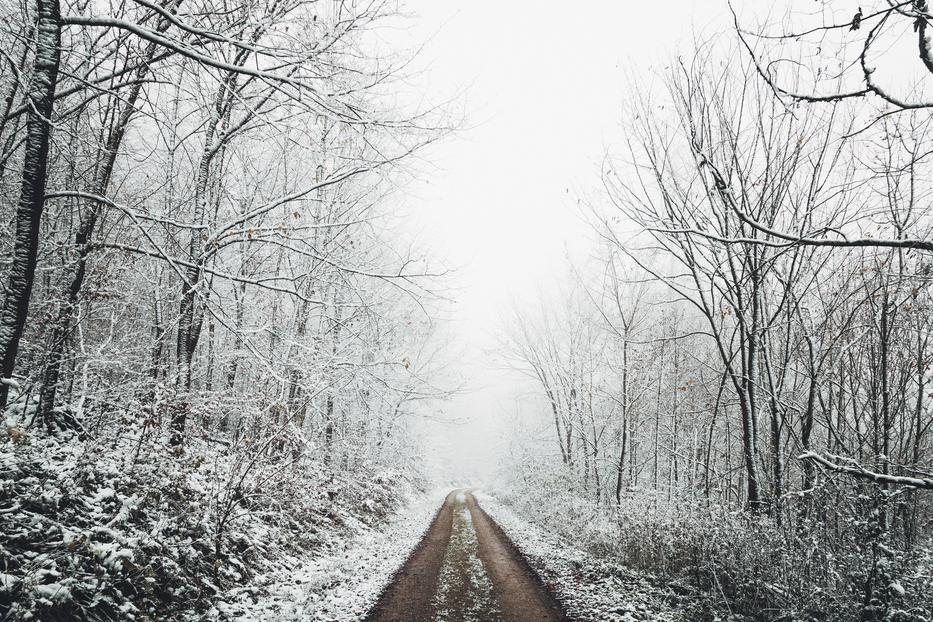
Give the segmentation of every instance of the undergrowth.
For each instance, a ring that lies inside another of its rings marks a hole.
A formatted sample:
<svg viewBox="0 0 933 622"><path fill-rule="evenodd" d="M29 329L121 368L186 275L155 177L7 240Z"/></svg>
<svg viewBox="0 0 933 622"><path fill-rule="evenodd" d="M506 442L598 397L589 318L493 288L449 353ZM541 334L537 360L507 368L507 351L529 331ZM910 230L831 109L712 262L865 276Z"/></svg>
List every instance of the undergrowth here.
<svg viewBox="0 0 933 622"><path fill-rule="evenodd" d="M762 620L927 622L933 618L933 551L929 540L905 553L893 535L878 528L879 507L863 494L863 511L828 519L815 509L805 518L799 508L785 508L786 518L780 524L773 517L753 516L745 511L725 511L698 498L678 498L641 490L627 490L620 504L597 503L572 489L571 482L560 480L518 486L500 496L525 517L597 557L622 563L630 568L653 575L656 580L694 597L696 604L695 619L712 620L727 618ZM861 493L853 488L853 498Z"/></svg>
<svg viewBox="0 0 933 622"><path fill-rule="evenodd" d="M171 620L200 619L229 587L246 585L257 573L273 570L295 557L308 556L363 524L375 524L393 511L400 497L399 490L415 484L395 472L364 463L349 470L334 468L321 456L286 439L241 439L236 443L189 438L184 453L173 452L163 443L148 441L141 452L138 435L101 431L86 438L32 432L10 419L0 433L0 620Z"/></svg>

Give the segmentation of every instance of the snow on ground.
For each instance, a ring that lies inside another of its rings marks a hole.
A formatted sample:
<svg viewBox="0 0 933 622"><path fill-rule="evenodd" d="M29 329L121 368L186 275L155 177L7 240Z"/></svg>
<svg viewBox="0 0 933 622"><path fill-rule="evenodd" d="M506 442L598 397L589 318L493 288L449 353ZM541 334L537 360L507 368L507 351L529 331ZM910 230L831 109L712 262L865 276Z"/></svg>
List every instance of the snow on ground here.
<svg viewBox="0 0 933 622"><path fill-rule="evenodd" d="M303 619L354 620L416 542L441 503L442 494L425 495L411 479L398 472L361 466L353 473L337 473L324 462L304 456L282 468L282 462L265 460L266 454L246 446L235 450L191 437L181 455L162 450L158 444L140 446L129 434L115 440L107 428L85 440L72 436L22 433L18 441L0 440L0 619L201 621L207 619L288 620L282 611L296 611ZM352 596L333 596L349 609L330 608L323 596L342 590Z"/></svg>
<svg viewBox="0 0 933 622"><path fill-rule="evenodd" d="M360 620L373 605L384 587L391 581L393 575L404 563L431 523L450 489L437 489L425 495L409 498L387 525L371 529L361 524L357 535L349 540L334 542L329 551L310 560L290 559L288 565L293 572L278 572L257 578L251 586L233 591L212 613L212 619L245 622L282 622L292 620L324 622L348 622Z"/></svg>
<svg viewBox="0 0 933 622"><path fill-rule="evenodd" d="M646 620L661 622L672 622L684 620L683 614L676 612L669 602L672 595L652 585L647 579L619 565L601 560L578 549L515 514L511 509L490 495L478 491L475 495L481 507L500 525L545 583L563 604L571 618L580 622L628 622Z"/></svg>

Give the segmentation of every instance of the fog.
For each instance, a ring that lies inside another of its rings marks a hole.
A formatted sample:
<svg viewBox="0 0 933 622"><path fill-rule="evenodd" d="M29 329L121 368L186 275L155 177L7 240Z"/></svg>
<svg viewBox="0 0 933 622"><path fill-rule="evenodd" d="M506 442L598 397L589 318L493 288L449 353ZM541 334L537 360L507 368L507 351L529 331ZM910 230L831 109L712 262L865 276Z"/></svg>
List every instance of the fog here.
<svg viewBox="0 0 933 622"><path fill-rule="evenodd" d="M426 426L428 459L438 477L483 483L494 478L499 461L509 450L509 432L517 425L532 426L544 407L527 378L508 368L499 351L503 321L532 297L552 295L570 275L567 258L576 263L586 259L594 241L578 202L599 187L603 154L621 139L619 127L628 84L651 80L653 71L695 40L729 27L731 16L723 2L707 1L680 4L680 11L661 10L650 3L597 2L559 3L418 1L408 4L414 16L407 36L428 42L418 59L422 70L413 78L429 100L457 98L465 104L465 126L458 135L429 151L430 176L404 189L405 200L417 215L422 241L456 269L448 329L455 357L449 372L464 383L464 389L442 407L445 424L432 419Z"/></svg>

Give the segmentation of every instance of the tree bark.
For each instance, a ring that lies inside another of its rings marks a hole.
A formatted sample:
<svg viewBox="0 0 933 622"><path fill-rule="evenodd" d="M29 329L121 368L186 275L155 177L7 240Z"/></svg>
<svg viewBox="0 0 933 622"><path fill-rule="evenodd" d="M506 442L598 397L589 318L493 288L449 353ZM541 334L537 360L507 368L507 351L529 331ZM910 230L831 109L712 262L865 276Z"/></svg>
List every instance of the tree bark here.
<svg viewBox="0 0 933 622"><path fill-rule="evenodd" d="M44 208L52 114L60 61L61 33L61 20L59 0L37 0L36 49L33 74L28 95L31 106L28 116L20 197L17 205L12 263L7 279L7 294L0 312L0 350L2 358L2 378L10 381L14 370L20 342L26 323L37 263L41 217ZM10 382L2 382L0 386L0 410L6 406L9 395Z"/></svg>
<svg viewBox="0 0 933 622"><path fill-rule="evenodd" d="M621 495L627 447L628 435L628 354L629 344L626 339L623 343L622 395L622 415L620 447L615 490L615 499L618 506L621 502Z"/></svg>
<svg viewBox="0 0 933 622"><path fill-rule="evenodd" d="M186 268L182 282L176 345L176 359L178 367L176 381L176 390L184 396L175 406L172 418L170 445L180 447L183 441L189 407L189 396L192 384L192 366L203 323L203 311L198 303L198 290L203 274L203 248L204 238L200 231L193 231L190 237L188 252L189 263ZM212 162L226 138L219 132L230 111L230 104L236 81L235 74L228 74L217 89L211 117L206 127L204 145L197 169L194 196L194 211L192 222L199 226L204 224L207 215L208 201L208 190Z"/></svg>

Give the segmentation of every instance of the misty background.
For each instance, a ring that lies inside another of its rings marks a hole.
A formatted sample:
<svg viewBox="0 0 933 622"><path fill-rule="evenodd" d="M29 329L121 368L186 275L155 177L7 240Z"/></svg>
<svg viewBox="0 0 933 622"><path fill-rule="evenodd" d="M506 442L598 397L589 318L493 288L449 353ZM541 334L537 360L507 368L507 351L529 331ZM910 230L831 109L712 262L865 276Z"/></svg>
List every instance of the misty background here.
<svg viewBox="0 0 933 622"><path fill-rule="evenodd" d="M447 371L463 389L422 421L428 470L442 479L491 484L517 425L542 432L523 437L526 445L547 434L546 405L530 378L510 368L500 349L507 319L528 302L555 296L573 275L570 265L585 262L597 243L580 204L599 188L601 167L607 151L623 139L620 125L627 87L647 82L682 49L689 52L695 41L730 28L732 17L725 3L709 0L679 4L676 11L653 4L588 1L571 3L417 1L408 4L414 17L403 32L387 33L387 41L427 42L418 57L414 89L434 101L461 98L466 127L454 137L428 149L422 159L424 175L402 189L402 200L414 213L420 242L454 269L445 331L453 357ZM752 12L768 4L755 2L743 8Z"/></svg>

